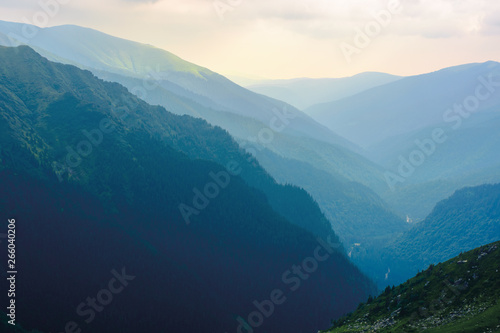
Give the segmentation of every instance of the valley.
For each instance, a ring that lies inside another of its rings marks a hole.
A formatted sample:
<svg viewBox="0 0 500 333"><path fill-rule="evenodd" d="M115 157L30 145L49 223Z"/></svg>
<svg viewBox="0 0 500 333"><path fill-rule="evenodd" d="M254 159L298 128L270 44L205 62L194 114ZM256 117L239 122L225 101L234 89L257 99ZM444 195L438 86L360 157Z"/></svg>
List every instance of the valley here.
<svg viewBox="0 0 500 333"><path fill-rule="evenodd" d="M107 2L28 1L0 4L0 220L15 221L15 242L7 237L8 223L0 231L0 286L7 304L0 312L0 332L42 333L231 332L243 333L382 332L500 332L499 302L500 176L500 64L496 25L500 7L492 3L421 2L293 1L288 3L171 1L115 0Z"/></svg>

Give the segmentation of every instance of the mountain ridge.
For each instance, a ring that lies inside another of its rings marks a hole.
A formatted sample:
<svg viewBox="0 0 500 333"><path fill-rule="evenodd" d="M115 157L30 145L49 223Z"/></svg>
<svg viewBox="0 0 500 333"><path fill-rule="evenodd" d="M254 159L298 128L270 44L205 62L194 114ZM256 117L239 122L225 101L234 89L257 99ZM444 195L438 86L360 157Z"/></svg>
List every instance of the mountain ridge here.
<svg viewBox="0 0 500 333"><path fill-rule="evenodd" d="M351 96L374 87L396 81L402 78L402 77L380 72L364 72L352 76L339 78L299 78L279 80L264 80L245 86L250 90L284 101L307 113L307 109L317 104L329 102Z"/></svg>
<svg viewBox="0 0 500 333"><path fill-rule="evenodd" d="M438 203L426 219L415 224L412 229L408 230L387 246L383 255L383 266L391 267L391 275L389 281L399 283L403 281L410 275L431 264L435 264L451 257L455 256L464 251L468 251L481 245L500 239L500 184L487 184L478 186L462 188L446 199Z"/></svg>
<svg viewBox="0 0 500 333"><path fill-rule="evenodd" d="M474 93L476 86L481 83L477 80L479 76L486 76L490 74L498 75L500 63L496 62L485 62L476 64L467 64L443 69L434 72L403 78L395 82L373 88L342 100L308 108L307 113L312 115L316 120L321 121L331 128L359 145L366 148L388 137L409 132L427 126L440 125L443 121L443 113L455 103L461 102L466 97ZM499 100L496 95L486 101L486 107ZM392 119L385 124L382 119ZM438 87L448 87L444 90ZM363 120L356 122L355 118Z"/></svg>
<svg viewBox="0 0 500 333"><path fill-rule="evenodd" d="M219 109L259 120L268 125L274 117L272 110L285 108L302 121L290 123L284 130L294 135L307 135L323 141L339 144L343 146L356 147L351 143L332 132L302 112L282 102L253 93L241 87L222 76L203 67L187 62L165 50L111 36L93 29L71 26L71 31L67 31L59 26L40 29L34 38L27 40L28 44L34 46L37 51L51 60L62 62L68 61L70 64L90 70L106 71L111 73L130 76L153 81L153 85L173 82L187 90L187 96L204 105L205 101L196 99L196 94L209 98ZM2 21L0 28L4 34L14 33L21 34L20 30L23 25ZM156 51L155 55L149 55L150 59L144 59L145 49ZM142 70L135 70L131 62L133 60L141 60L140 64L132 63ZM98 52L88 52L94 48L96 44L101 45ZM125 56L115 50L125 49ZM83 46L88 44L92 45L91 49ZM100 40L94 41L96 35ZM160 55L167 55L166 59ZM182 70L185 66L189 70ZM175 60L173 65L171 59ZM56 55L56 59L51 58Z"/></svg>
<svg viewBox="0 0 500 333"><path fill-rule="evenodd" d="M0 82L0 179L0 213L4 218L8 213L25 222L19 224L18 258L24 261L23 274L18 276L18 283L32 288L18 295L20 321L26 329L59 330L66 321L75 318L80 326L96 332L135 332L143 330L199 331L208 326L219 331L238 328L237 317L246 318L256 310L252 300L267 300L274 289L279 288L290 300L277 307L273 317L265 321L263 329L274 330L288 326L298 332L308 332L314 327L324 327L331 314L340 315L376 288L347 258L330 226L310 197L302 189L275 185L269 175L244 153L226 132L199 119L171 114L161 107L148 105L130 93L121 85L100 80L91 73L72 66L49 62L27 46L16 49L0 47L0 75L5 79ZM113 267L118 270L122 267L137 278L111 305L89 325L74 310L87 297L102 289ZM211 174L222 175L226 170L222 162L227 160L238 162L243 172L220 187L218 195L205 191L211 200L187 225L179 211L179 204L192 202L198 188L204 191L213 180ZM318 238L329 241L336 249L327 250L329 261L321 264L321 269L310 270L307 281L292 274L292 267L312 256L318 248ZM323 304L322 309L309 315L302 309L309 304ZM276 211L281 207L289 208L294 223ZM68 166L61 175L55 172L53 161ZM55 277L46 262L54 263L54 270L64 266ZM299 314L295 323L288 317L291 313ZM281 199L271 207L272 197ZM128 107L128 113L115 113ZM294 202L296 208L286 207Z"/></svg>

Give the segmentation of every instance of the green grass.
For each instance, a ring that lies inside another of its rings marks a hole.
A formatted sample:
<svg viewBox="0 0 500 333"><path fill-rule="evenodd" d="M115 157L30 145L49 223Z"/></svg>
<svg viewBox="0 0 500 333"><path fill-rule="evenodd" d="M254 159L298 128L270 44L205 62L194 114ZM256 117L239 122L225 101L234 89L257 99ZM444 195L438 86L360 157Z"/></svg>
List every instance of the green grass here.
<svg viewBox="0 0 500 333"><path fill-rule="evenodd" d="M485 331L489 328L493 329L493 332L500 331L500 304L496 304L483 312L473 317L460 319L452 323L436 328L430 329L426 332L433 333L457 333L461 332L466 333L481 332Z"/></svg>
<svg viewBox="0 0 500 333"><path fill-rule="evenodd" d="M500 331L500 272L500 241L473 250L435 266L431 265L427 270L419 273L415 277L396 287L388 288L375 299L371 299L365 304L360 304L356 311L344 317L334 321L332 329L325 332L422 332L491 332Z"/></svg>

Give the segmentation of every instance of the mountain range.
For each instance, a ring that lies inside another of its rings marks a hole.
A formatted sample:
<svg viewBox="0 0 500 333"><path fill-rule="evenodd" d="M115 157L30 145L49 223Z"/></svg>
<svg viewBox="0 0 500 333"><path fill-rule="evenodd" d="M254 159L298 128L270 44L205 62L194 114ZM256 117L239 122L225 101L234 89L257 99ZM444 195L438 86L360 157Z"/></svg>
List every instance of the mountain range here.
<svg viewBox="0 0 500 333"><path fill-rule="evenodd" d="M405 230L407 226L402 217L378 196L379 189L385 189L384 170L361 154L358 147L327 129L300 111L285 103L257 94L235 84L222 76L202 67L184 61L169 52L147 45L116 38L91 29L74 26L62 26L38 30L36 37L23 41L50 60L73 65L88 70L101 79L121 83L131 92L152 105L160 105L179 115L189 115L201 118L228 131L244 149L262 163L260 151L267 150L267 155L274 154L274 159L285 158L297 164L306 163L315 178L322 178L325 171L338 184L355 184L355 186L338 186L335 191L313 192L313 199L320 203L320 207L329 217L333 227L348 247L351 242L361 242L370 246L374 243L370 233L354 240L344 226L349 223L349 229L360 229L366 223L362 216L370 215L375 230L392 230L386 237ZM15 38L22 40L22 32L25 25L0 21L0 33L11 38L4 38L4 44L16 44ZM304 187L302 173L287 173L286 177L280 176L280 170L269 167L268 172L283 183ZM356 206L361 212L354 216L350 214L350 208L340 201L342 197L356 198ZM299 215L287 211L290 217L297 219ZM351 215L350 219L333 218Z"/></svg>
<svg viewBox="0 0 500 333"><path fill-rule="evenodd" d="M371 146L381 143L383 140L392 138L395 142L397 136L418 131L425 128L442 126L446 123L450 127L459 125L457 115L466 119L475 113L482 114L488 114L490 118L498 115L496 107L500 102L499 79L500 63L491 61L480 64L470 64L448 68L436 72L403 78L394 82L372 88L350 97L339 100L310 107L305 111L322 123L349 140L369 150ZM455 104L463 104L462 114L454 109Z"/></svg>
<svg viewBox="0 0 500 333"><path fill-rule="evenodd" d="M460 254L454 262L471 262L478 253L494 251L495 244L468 254L461 253L500 240L500 134L500 64L494 61L451 67L432 73L404 77L372 72L341 79L264 80L245 88L217 73L158 48L73 25L39 28L32 25L0 21L0 218L18 220L17 256L24 268L18 279L18 330L118 332L160 331L269 332L310 332L328 328L332 318L335 331L396 330L418 331L426 325L453 330L464 323L445 317L477 307L483 309L470 318L476 323L497 304L477 293L467 294L483 301L445 309L438 321L434 316L410 323L406 315L426 306L439 291L438 280L444 277L453 284L465 275L464 266L436 265ZM490 260L481 270L479 286L495 289ZM387 286L401 283L418 273L414 279L396 288ZM5 272L0 287L8 288ZM421 299L410 287L424 293ZM356 313L340 318L357 307ZM467 272L467 279L478 279Z"/></svg>
<svg viewBox="0 0 500 333"><path fill-rule="evenodd" d="M349 97L357 94L369 89L399 80L401 77L396 76L384 73L370 72L365 72L351 77L339 78L325 78L319 79L303 78L283 80L261 80L246 86L249 90L280 100L284 101L302 110L306 111L311 107L317 104L327 103Z"/></svg>
<svg viewBox="0 0 500 333"><path fill-rule="evenodd" d="M20 322L27 329L61 330L68 320L96 332L175 331L198 331L208 326L221 332L252 324L273 331L287 327L301 333L327 325L327 318L341 314L374 291L375 287L349 260L330 225L313 200L303 190L290 186L280 186L240 148L226 132L199 119L171 114L162 107L148 105L117 84L103 81L73 66L50 62L25 45L17 48L0 48L1 172L2 191L0 209L3 218L16 218L19 222L18 258L25 265L17 283L29 287L30 292L18 294ZM86 317L74 310L90 295L96 295L115 273L136 277L104 314ZM276 313L264 323L254 324L251 314L267 304L270 297L276 301ZM320 303L323 310L308 314L305 307ZM295 312L296 322L287 318ZM106 320L116 314L115 321Z"/></svg>
<svg viewBox="0 0 500 333"><path fill-rule="evenodd" d="M450 196L457 190L464 187L499 182L500 152L498 142L498 128L500 100L500 63L492 61L470 64L447 68L431 73L407 77L362 91L352 96L312 106L303 111L319 122L363 148L361 154L385 169L385 189L371 186L399 215L407 215L413 220L422 220L430 213L436 203ZM427 192L426 196L420 196L421 192Z"/></svg>

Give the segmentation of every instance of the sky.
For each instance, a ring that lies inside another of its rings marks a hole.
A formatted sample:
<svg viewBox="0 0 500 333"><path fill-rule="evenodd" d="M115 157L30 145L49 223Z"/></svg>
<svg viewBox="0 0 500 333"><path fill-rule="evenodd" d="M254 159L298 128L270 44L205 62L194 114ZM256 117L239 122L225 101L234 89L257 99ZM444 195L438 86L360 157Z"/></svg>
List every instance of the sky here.
<svg viewBox="0 0 500 333"><path fill-rule="evenodd" d="M473 62L500 61L500 1L495 0L196 0L1 0L0 5L0 20L29 23L43 27L72 24L88 27L119 37L153 45L167 50L187 60L227 76L257 79L282 79L302 77L345 77L368 71L376 71L399 75L412 75L430 72L443 68Z"/></svg>

